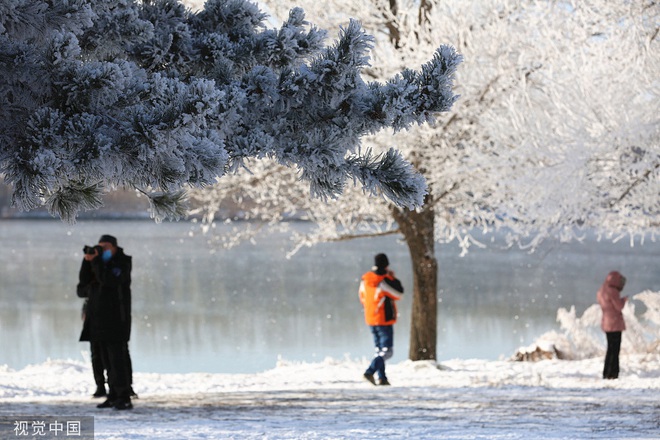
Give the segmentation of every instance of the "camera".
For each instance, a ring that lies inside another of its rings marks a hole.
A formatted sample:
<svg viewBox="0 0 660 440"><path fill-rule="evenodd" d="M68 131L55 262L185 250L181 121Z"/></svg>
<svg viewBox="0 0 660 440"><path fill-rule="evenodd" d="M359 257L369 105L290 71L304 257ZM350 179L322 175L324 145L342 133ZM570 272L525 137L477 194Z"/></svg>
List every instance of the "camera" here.
<svg viewBox="0 0 660 440"><path fill-rule="evenodd" d="M89 255L93 255L98 252L97 248L100 246L89 246L85 245L83 249L84 253Z"/></svg>

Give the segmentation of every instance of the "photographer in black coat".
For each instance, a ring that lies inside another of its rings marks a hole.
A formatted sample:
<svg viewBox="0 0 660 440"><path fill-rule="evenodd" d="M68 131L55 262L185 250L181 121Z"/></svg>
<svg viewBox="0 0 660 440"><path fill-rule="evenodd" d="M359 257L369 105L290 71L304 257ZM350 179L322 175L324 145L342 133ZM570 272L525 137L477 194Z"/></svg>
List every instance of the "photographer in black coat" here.
<svg viewBox="0 0 660 440"><path fill-rule="evenodd" d="M103 235L99 240L98 245L91 248L86 247L84 257L79 275L78 296L87 296L86 317L80 339L82 341L89 341L97 347L108 375L109 393L106 401L98 406L99 408L132 409L131 398L131 364L128 350L131 328L131 279L132 259L117 246L117 239L110 235Z"/></svg>

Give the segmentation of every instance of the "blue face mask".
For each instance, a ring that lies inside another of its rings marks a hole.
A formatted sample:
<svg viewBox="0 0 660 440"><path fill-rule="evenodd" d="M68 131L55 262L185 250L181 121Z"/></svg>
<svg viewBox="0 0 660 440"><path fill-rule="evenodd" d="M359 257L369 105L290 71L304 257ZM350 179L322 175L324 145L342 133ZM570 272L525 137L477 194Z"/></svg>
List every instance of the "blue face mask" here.
<svg viewBox="0 0 660 440"><path fill-rule="evenodd" d="M112 255L112 251L110 250L104 250L104 251L102 254L102 259L104 262L108 262L111 259Z"/></svg>

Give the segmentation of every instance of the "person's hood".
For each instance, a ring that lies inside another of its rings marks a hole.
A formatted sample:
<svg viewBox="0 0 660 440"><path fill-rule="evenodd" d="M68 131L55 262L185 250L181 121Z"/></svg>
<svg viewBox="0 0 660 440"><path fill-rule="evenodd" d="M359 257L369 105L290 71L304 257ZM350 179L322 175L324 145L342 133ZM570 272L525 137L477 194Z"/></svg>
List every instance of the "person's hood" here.
<svg viewBox="0 0 660 440"><path fill-rule="evenodd" d="M373 266L371 270L374 273L378 275L384 275L388 273L387 269L388 268L384 267Z"/></svg>
<svg viewBox="0 0 660 440"><path fill-rule="evenodd" d="M611 271L607 276L605 282L609 286L615 288L620 291L622 290L625 284L625 278L617 271Z"/></svg>
<svg viewBox="0 0 660 440"><path fill-rule="evenodd" d="M362 278L364 281L366 285L377 286L383 279L385 274L379 274L373 271L372 271L365 273Z"/></svg>

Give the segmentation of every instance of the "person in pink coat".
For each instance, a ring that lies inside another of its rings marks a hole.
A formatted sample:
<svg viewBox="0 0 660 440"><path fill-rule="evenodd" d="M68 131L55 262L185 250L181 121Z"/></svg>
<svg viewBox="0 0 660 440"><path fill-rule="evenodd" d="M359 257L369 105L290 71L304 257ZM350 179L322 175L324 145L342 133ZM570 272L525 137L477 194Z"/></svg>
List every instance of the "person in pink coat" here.
<svg viewBox="0 0 660 440"><path fill-rule="evenodd" d="M601 329L606 333L607 339L607 351L605 359L603 374L603 379L617 379L619 374L619 355L621 343L622 333L626 328L623 317L622 310L628 298L620 295L626 282L626 278L616 271L612 271L607 276L603 284L597 294L597 299L602 311Z"/></svg>

